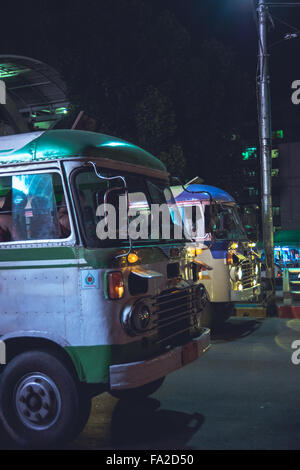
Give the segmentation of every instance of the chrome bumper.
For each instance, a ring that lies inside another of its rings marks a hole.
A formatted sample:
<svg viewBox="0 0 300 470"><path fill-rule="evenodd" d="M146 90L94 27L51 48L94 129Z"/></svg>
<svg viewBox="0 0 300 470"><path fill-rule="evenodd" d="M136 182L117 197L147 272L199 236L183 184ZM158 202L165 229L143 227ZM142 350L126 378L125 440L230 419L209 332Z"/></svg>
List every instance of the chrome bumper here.
<svg viewBox="0 0 300 470"><path fill-rule="evenodd" d="M138 362L110 366L110 389L117 390L135 388L154 381L192 362L197 359L210 348L210 329L204 329L203 334L186 345L178 347L152 359Z"/></svg>
<svg viewBox="0 0 300 470"><path fill-rule="evenodd" d="M243 290L244 291L237 291L231 290L231 301L234 302L243 302L251 301L261 294L261 287L259 283L257 286L248 288Z"/></svg>

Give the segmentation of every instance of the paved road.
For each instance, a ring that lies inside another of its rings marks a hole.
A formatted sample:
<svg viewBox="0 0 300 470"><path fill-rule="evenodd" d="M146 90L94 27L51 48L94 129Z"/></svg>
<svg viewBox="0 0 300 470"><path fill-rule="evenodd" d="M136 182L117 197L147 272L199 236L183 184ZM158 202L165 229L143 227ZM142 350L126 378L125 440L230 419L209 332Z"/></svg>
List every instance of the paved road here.
<svg viewBox="0 0 300 470"><path fill-rule="evenodd" d="M300 449L300 366L293 365L291 361L291 343L296 339L300 339L300 320L285 320L274 318L256 320L247 318L232 318L222 329L213 335L212 348L203 358L168 376L162 388L151 397L130 407L107 394L94 398L92 415L83 433L69 448L74 449L165 449L171 450L186 449Z"/></svg>
<svg viewBox="0 0 300 470"><path fill-rule="evenodd" d="M246 318L231 318L224 327L213 335L212 348L203 358L168 376L163 386L150 398L130 406L112 397L108 394L104 394L94 399L91 417L84 431L75 442L68 446L69 449L104 449L108 450L123 449L179 450L206 449L300 449L300 366L293 365L291 361L291 343L296 339L300 339L300 320L287 320L272 318L258 320ZM0 448L6 448L1 438Z"/></svg>

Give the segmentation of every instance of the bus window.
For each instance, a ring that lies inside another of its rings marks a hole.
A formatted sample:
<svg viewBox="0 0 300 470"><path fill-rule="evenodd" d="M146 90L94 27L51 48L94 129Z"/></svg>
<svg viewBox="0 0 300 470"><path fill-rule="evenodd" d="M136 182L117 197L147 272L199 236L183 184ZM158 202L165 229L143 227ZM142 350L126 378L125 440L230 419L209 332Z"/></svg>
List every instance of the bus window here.
<svg viewBox="0 0 300 470"><path fill-rule="evenodd" d="M0 177L0 194L4 198L4 202L0 211L0 242L39 240L50 240L64 238L68 238L70 234L70 224L60 176L58 173L43 174L39 173L37 174L31 174L17 175L9 177Z"/></svg>
<svg viewBox="0 0 300 470"><path fill-rule="evenodd" d="M205 211L205 216L206 230L212 232L216 239L243 240L248 238L247 237L245 230L241 221L236 207L224 204L218 204L212 207L207 205Z"/></svg>

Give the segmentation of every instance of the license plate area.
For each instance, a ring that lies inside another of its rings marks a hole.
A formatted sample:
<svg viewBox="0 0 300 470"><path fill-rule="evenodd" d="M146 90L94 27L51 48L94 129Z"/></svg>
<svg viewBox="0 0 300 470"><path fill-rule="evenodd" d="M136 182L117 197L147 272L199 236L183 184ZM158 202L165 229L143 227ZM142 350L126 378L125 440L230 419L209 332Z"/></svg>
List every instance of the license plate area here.
<svg viewBox="0 0 300 470"><path fill-rule="evenodd" d="M182 347L182 364L183 366L188 364L192 362L198 358L198 346L197 342L192 342Z"/></svg>

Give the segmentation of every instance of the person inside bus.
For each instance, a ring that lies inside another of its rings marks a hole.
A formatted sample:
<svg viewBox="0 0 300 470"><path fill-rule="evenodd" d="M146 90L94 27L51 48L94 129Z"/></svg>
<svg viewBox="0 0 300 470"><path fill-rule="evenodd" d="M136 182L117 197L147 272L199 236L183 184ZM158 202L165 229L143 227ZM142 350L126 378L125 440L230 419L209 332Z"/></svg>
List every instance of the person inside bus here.
<svg viewBox="0 0 300 470"><path fill-rule="evenodd" d="M58 216L60 228L60 238L67 238L69 237L71 232L69 215L68 214L68 210L64 194L63 194L60 206L58 210Z"/></svg>
<svg viewBox="0 0 300 470"><path fill-rule="evenodd" d="M0 216L0 242L8 242L13 240L13 232L12 205L12 190L10 190L6 196L5 199L4 203L1 209Z"/></svg>
<svg viewBox="0 0 300 470"><path fill-rule="evenodd" d="M63 193L62 200L60 206L58 210L58 216L60 228L60 238L67 238L70 236L71 232L70 221L69 217L68 210L64 194ZM79 192L81 208L83 209L85 204L85 197L84 192L80 190Z"/></svg>

